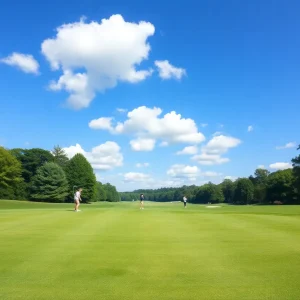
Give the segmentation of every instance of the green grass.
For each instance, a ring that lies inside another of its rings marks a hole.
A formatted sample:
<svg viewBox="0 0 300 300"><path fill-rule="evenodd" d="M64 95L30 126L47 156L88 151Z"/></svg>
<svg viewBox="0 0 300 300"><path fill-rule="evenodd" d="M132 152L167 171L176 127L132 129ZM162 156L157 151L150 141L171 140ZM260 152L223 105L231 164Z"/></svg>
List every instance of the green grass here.
<svg viewBox="0 0 300 300"><path fill-rule="evenodd" d="M149 300L199 299L254 300L300 300L300 206L223 206L219 208L211 209L198 205L189 205L185 211L180 203L147 203L144 211L138 209L138 202L110 204L104 203L81 206L82 212L74 214L72 204L45 204L0 200L0 300L15 299L29 300L60 299Z"/></svg>

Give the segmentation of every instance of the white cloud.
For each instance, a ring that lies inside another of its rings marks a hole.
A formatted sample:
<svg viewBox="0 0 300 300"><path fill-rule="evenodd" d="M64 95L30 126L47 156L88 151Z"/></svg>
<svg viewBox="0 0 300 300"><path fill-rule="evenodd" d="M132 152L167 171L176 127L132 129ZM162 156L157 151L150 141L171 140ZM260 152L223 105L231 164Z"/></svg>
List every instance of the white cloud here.
<svg viewBox="0 0 300 300"><path fill-rule="evenodd" d="M212 171L204 171L206 172L201 172L201 174L199 175L206 177L217 177L222 175L222 173L220 173Z"/></svg>
<svg viewBox="0 0 300 300"><path fill-rule="evenodd" d="M213 137L222 135L222 132L218 131L212 134Z"/></svg>
<svg viewBox="0 0 300 300"><path fill-rule="evenodd" d="M288 143L287 143L283 146L277 146L276 149L278 150L291 148L295 148L296 147L296 143L294 142L290 142Z"/></svg>
<svg viewBox="0 0 300 300"><path fill-rule="evenodd" d="M23 71L23 72L28 73L38 74L39 72L39 64L32 55L14 52L9 56L2 59L0 61L1 62L8 65L16 67Z"/></svg>
<svg viewBox="0 0 300 300"><path fill-rule="evenodd" d="M129 110L122 108L117 108L117 111L120 113L125 113Z"/></svg>
<svg viewBox="0 0 300 300"><path fill-rule="evenodd" d="M272 164L271 164L268 166L272 169L279 170L283 170L292 168L292 164L284 162L277 162Z"/></svg>
<svg viewBox="0 0 300 300"><path fill-rule="evenodd" d="M163 79L170 79L174 78L180 80L185 74L186 76L186 70L182 68L178 68L170 64L168 60L160 61L156 60L155 62L155 66L157 67L159 74L159 76Z"/></svg>
<svg viewBox="0 0 300 300"><path fill-rule="evenodd" d="M247 129L248 133L249 132L253 131L254 127L251 125L249 125Z"/></svg>
<svg viewBox="0 0 300 300"><path fill-rule="evenodd" d="M225 176L224 179L230 179L230 180L234 181L238 178L235 176Z"/></svg>
<svg viewBox="0 0 300 300"><path fill-rule="evenodd" d="M208 124L207 123L203 123L199 125L202 127L203 127L203 128L208 126Z"/></svg>
<svg viewBox="0 0 300 300"><path fill-rule="evenodd" d="M239 139L233 137L221 135L217 136L215 136L208 142L206 146L203 147L203 151L204 151L209 154L220 154L225 153L231 148L237 147L241 142Z"/></svg>
<svg viewBox="0 0 300 300"><path fill-rule="evenodd" d="M136 166L137 168L148 167L149 167L150 164L148 163L137 163Z"/></svg>
<svg viewBox="0 0 300 300"><path fill-rule="evenodd" d="M133 151L151 151L154 149L156 141L154 139L148 138L137 138L139 139L131 140L130 143L131 147Z"/></svg>
<svg viewBox="0 0 300 300"><path fill-rule="evenodd" d="M175 164L174 166L173 164L169 170L167 170L167 175L168 175L175 178L188 178L192 180L194 180L197 176L200 170L199 170L197 166L192 166L180 164Z"/></svg>
<svg viewBox="0 0 300 300"><path fill-rule="evenodd" d="M149 174L134 172L129 172L125 174L124 175L124 181L127 182L133 183L136 182L148 182L153 180Z"/></svg>
<svg viewBox="0 0 300 300"><path fill-rule="evenodd" d="M265 169L265 166L263 165L258 165L257 168L260 169Z"/></svg>
<svg viewBox="0 0 300 300"><path fill-rule="evenodd" d="M70 159L76 154L79 153L83 154L86 158L91 164L94 169L99 170L109 170L123 165L123 156L120 150L120 146L116 143L111 141L107 141L107 142L96 147L92 148L91 152L88 152L83 149L79 143L74 146L63 148Z"/></svg>
<svg viewBox="0 0 300 300"><path fill-rule="evenodd" d="M152 108L149 108L145 106L141 106L127 113L128 119L123 123L119 123L114 127L112 131L117 134L132 134L138 137L138 139L131 142L138 149L144 147L139 147L140 142L146 140L150 139L149 143L154 146L152 140L161 140L161 146L165 146L174 143L189 143L198 144L205 140L204 135L200 132L199 132L195 122L189 118L185 119L174 111L166 114L162 117L158 117L163 113L161 109L156 107ZM97 129L97 120L92 120L89 124L92 129ZM145 148L149 151L150 146Z"/></svg>
<svg viewBox="0 0 300 300"><path fill-rule="evenodd" d="M192 157L192 160L194 160L203 165L216 165L226 163L230 161L229 158L225 158L221 156L223 154L227 152L231 148L237 147L241 142L239 139L233 137L221 135L217 135L219 136L214 136L206 145L202 147L201 152L201 153L196 155Z"/></svg>
<svg viewBox="0 0 300 300"><path fill-rule="evenodd" d="M229 158L224 158L220 156L222 155L216 154L210 154L203 152L203 153L193 156L192 159L193 160L197 161L199 164L204 165L217 165L226 163L230 161Z"/></svg>
<svg viewBox="0 0 300 300"><path fill-rule="evenodd" d="M101 118L93 120L90 122L89 123L89 127L93 129L97 129L106 130L113 132L112 119L114 118L108 117L101 117Z"/></svg>
<svg viewBox="0 0 300 300"><path fill-rule="evenodd" d="M52 82L50 88L56 90L66 90L70 95L67 101L68 105L75 109L87 108L95 96L97 91L103 92L107 89L115 87L119 81L132 83L136 83L144 80L154 72L150 69L138 70L136 69L143 61L148 59L149 54L151 47L147 41L149 37L153 35L155 31L154 27L151 23L143 21L136 23L126 22L121 15L113 15L108 19L102 19L99 23L95 21L87 23L83 17L79 22L64 24L56 29L56 35L55 37L44 40L41 46L42 52L50 64L53 70L62 70L62 75L56 83ZM77 72L80 69L84 69L82 73Z"/></svg>
<svg viewBox="0 0 300 300"><path fill-rule="evenodd" d="M198 147L196 146L188 146L186 147L182 150L177 152L177 155L193 155L197 153L198 151Z"/></svg>

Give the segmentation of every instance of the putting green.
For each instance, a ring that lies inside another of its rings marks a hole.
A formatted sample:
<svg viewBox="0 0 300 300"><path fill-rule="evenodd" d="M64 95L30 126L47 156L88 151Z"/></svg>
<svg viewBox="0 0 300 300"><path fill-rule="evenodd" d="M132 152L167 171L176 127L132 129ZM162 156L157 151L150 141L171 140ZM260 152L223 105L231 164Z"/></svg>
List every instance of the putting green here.
<svg viewBox="0 0 300 300"><path fill-rule="evenodd" d="M146 203L145 210L138 210L139 203L94 204L81 206L82 211L77 213L72 211L72 204L45 204L0 200L0 300L14 299L31 300L56 299L73 300L90 299L141 300L164 299L255 300L300 300L300 206L222 206L217 209L211 209L198 205L189 205L186 210L181 203Z"/></svg>

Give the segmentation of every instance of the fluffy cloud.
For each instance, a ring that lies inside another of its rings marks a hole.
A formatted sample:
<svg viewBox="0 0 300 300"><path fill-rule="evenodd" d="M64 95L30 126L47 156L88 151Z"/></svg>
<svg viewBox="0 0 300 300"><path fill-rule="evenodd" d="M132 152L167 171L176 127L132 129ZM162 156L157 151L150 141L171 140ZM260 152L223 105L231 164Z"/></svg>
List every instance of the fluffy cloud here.
<svg viewBox="0 0 300 300"><path fill-rule="evenodd" d="M220 135L216 136L215 136L201 149L201 153L196 155L192 157L192 160L194 160L203 165L217 165L225 163L230 161L229 158L225 158L221 156L221 155L225 153L231 148L237 147L241 142L239 139L228 136Z"/></svg>
<svg viewBox="0 0 300 300"><path fill-rule="evenodd" d="M296 143L294 142L290 142L288 143L283 146L277 146L276 149L278 150L291 148L295 148L296 147Z"/></svg>
<svg viewBox="0 0 300 300"><path fill-rule="evenodd" d="M133 151L151 151L154 149L156 141L154 139L148 138L137 138L139 139L131 140L130 143L131 147Z"/></svg>
<svg viewBox="0 0 300 300"><path fill-rule="evenodd" d="M117 143L111 141L107 141L107 142L96 147L92 148L91 152L88 152L83 149L80 144L75 144L77 145L64 148L65 151L69 158L72 158L75 154L79 153L83 154L90 163L95 170L109 170L123 165L123 156L120 152L120 148L121 149Z"/></svg>
<svg viewBox="0 0 300 300"><path fill-rule="evenodd" d="M197 166L191 166L180 164L174 164L176 165L172 165L170 169L167 171L167 175L168 175L175 178L189 178L190 180L194 180L198 174L199 172L199 170Z"/></svg>
<svg viewBox="0 0 300 300"><path fill-rule="evenodd" d="M204 171L206 172L201 172L201 173L200 175L204 177L217 177L222 175L222 173L220 173L212 171Z"/></svg>
<svg viewBox="0 0 300 300"><path fill-rule="evenodd" d="M149 167L150 164L148 163L137 163L136 166L137 168L148 167Z"/></svg>
<svg viewBox="0 0 300 300"><path fill-rule="evenodd" d="M248 133L249 132L253 131L254 127L251 125L249 125L247 129Z"/></svg>
<svg viewBox="0 0 300 300"><path fill-rule="evenodd" d="M128 119L123 123L118 123L112 130L109 125L106 124L107 129L116 134L131 134L137 136L138 140L131 141L132 146L135 150L140 149L141 152L143 148L148 151L156 140L161 140L163 145L167 145L173 143L189 143L198 144L205 140L204 136L198 129L194 120L182 118L182 116L174 111L166 114L162 117L158 117L162 114L161 108L149 108L145 106L141 106L127 113ZM105 129L103 125L103 119L109 122L109 118L100 118L101 119L92 120L89 124L90 128L95 129ZM142 147L141 144L146 144L146 140L148 147ZM98 126L100 122L101 126Z"/></svg>
<svg viewBox="0 0 300 300"><path fill-rule="evenodd" d="M120 113L125 113L129 110L122 108L117 108L117 111Z"/></svg>
<svg viewBox="0 0 300 300"><path fill-rule="evenodd" d="M107 130L113 132L114 130L112 124L112 118L110 117L101 117L103 118L96 119L89 122L89 127L95 129Z"/></svg>
<svg viewBox="0 0 300 300"><path fill-rule="evenodd" d="M229 158L224 158L220 156L222 155L216 154L208 154L204 152L204 153L199 154L192 157L192 160L194 160L198 162L199 164L204 165L217 165L226 163L230 161Z"/></svg>
<svg viewBox="0 0 300 300"><path fill-rule="evenodd" d="M265 169L265 166L263 165L258 165L257 168L260 169Z"/></svg>
<svg viewBox="0 0 300 300"><path fill-rule="evenodd" d="M289 169L292 168L292 164L284 162L277 162L269 165L270 169L281 170Z"/></svg>
<svg viewBox="0 0 300 300"><path fill-rule="evenodd" d="M196 146L188 146L186 147L182 150L177 152L177 155L193 155L197 153L198 151L198 147Z"/></svg>
<svg viewBox="0 0 300 300"><path fill-rule="evenodd" d="M159 74L159 76L163 79L170 79L174 78L180 80L185 74L186 76L186 70L182 68L178 68L170 64L168 60L160 61L156 60L158 61L155 61L155 66L157 67Z"/></svg>
<svg viewBox="0 0 300 300"><path fill-rule="evenodd" d="M144 80L153 73L151 69L138 70L135 68L148 58L150 50L150 46L147 41L149 37L153 35L155 31L154 27L151 23L143 21L136 23L126 22L121 15L113 15L108 19L102 19L100 23L93 21L87 24L83 18L79 22L64 24L57 28L55 37L44 40L41 46L42 52L50 64L53 70L61 70L62 74L58 81L50 83L50 88L54 90L66 90L70 95L67 102L70 107L77 109L88 107L95 96L96 92L115 87L119 81L134 83ZM84 70L78 73L78 69Z"/></svg>
<svg viewBox="0 0 300 300"><path fill-rule="evenodd" d="M16 67L23 71L23 72L28 73L38 74L39 72L39 64L34 58L32 55L25 54L19 53L14 52L9 56L2 59L0 61L1 62L8 65Z"/></svg>
<svg viewBox="0 0 300 300"><path fill-rule="evenodd" d="M153 180L149 174L134 172L129 172L125 174L124 175L124 181L127 182L133 183L136 182L148 182Z"/></svg>
<svg viewBox="0 0 300 300"><path fill-rule="evenodd" d="M239 139L233 137L221 135L217 136L214 136L207 144L203 149L206 153L213 154L220 154L225 153L231 148L237 147L241 142Z"/></svg>

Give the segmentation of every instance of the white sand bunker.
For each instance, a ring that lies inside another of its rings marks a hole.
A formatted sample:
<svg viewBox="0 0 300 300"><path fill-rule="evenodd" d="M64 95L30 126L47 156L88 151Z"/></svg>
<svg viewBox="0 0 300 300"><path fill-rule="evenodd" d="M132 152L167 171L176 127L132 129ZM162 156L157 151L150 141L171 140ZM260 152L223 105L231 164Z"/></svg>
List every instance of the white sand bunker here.
<svg viewBox="0 0 300 300"><path fill-rule="evenodd" d="M220 208L222 206L206 206L206 208Z"/></svg>

